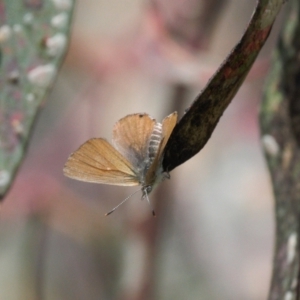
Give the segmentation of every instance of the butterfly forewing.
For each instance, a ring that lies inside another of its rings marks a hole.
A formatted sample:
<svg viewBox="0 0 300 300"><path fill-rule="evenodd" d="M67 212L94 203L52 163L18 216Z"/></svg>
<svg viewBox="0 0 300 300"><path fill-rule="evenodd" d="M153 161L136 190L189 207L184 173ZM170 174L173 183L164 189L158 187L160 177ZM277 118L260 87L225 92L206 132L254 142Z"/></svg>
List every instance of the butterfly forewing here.
<svg viewBox="0 0 300 300"><path fill-rule="evenodd" d="M89 182L102 183L116 185L132 186L140 184L135 172L129 161L124 157L111 145L106 140L99 138L95 139L91 139L82 145L78 150L71 154L66 163L64 169L64 174L69 177L80 180Z"/></svg>
<svg viewBox="0 0 300 300"><path fill-rule="evenodd" d="M145 114L133 114L125 117L118 121L115 125L113 131L113 143L116 147L122 154L122 155L128 159L136 170L142 170L147 163L148 157L148 146L151 135L153 131L154 126L156 122L149 115Z"/></svg>

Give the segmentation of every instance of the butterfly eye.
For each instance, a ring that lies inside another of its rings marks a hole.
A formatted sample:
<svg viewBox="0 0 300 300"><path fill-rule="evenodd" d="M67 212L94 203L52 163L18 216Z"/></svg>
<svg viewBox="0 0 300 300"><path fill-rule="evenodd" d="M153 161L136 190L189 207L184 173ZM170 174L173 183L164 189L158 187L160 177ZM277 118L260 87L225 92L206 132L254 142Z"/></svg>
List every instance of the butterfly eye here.
<svg viewBox="0 0 300 300"><path fill-rule="evenodd" d="M146 186L145 189L148 194L152 191L152 186L150 185L148 186Z"/></svg>

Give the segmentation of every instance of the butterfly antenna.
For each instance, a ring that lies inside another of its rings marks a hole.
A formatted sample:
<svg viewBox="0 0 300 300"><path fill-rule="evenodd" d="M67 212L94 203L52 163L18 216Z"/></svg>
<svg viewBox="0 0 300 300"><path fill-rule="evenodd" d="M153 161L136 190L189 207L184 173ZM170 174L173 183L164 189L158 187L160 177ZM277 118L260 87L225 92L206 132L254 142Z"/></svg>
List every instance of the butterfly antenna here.
<svg viewBox="0 0 300 300"><path fill-rule="evenodd" d="M112 209L112 210L105 214L105 216L107 216L111 214L120 206L124 203L135 194L141 190L139 189L137 190L124 199L124 200Z"/></svg>
<svg viewBox="0 0 300 300"><path fill-rule="evenodd" d="M148 203L152 210L152 213L153 217L156 217L156 215L153 207L150 201L148 195L146 187L143 191L143 198L146 197Z"/></svg>

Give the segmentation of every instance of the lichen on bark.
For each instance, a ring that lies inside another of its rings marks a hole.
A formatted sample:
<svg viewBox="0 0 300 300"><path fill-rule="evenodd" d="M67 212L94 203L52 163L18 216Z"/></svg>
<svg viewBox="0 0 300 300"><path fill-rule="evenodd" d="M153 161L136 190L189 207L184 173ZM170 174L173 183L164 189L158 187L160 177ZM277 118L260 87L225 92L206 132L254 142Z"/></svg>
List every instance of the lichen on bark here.
<svg viewBox="0 0 300 300"><path fill-rule="evenodd" d="M300 55L300 2L296 0L290 1L285 23L273 56L272 67L266 86L262 103L260 116L262 140L271 176L275 200L276 238L272 279L269 296L269 300L290 299L299 299L299 254L300 188L300 110Z"/></svg>

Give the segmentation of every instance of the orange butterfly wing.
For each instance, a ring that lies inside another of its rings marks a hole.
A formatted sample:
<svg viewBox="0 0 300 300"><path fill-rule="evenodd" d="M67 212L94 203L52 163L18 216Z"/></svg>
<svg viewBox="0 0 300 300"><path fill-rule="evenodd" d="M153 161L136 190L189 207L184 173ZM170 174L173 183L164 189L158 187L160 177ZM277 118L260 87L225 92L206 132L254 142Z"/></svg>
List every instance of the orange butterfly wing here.
<svg viewBox="0 0 300 300"><path fill-rule="evenodd" d="M134 186L139 185L139 181L133 167L129 161L122 155L109 143L105 139L99 138L95 138L89 140L81 146L80 146L78 150L71 154L67 161L63 170L65 175L71 178L83 181L90 182L126 186Z"/></svg>
<svg viewBox="0 0 300 300"><path fill-rule="evenodd" d="M162 133L163 139L162 144L161 151L159 155L161 155L164 150L167 143L174 128L176 124L178 115L177 112L173 112L173 113L166 117L164 119L162 123Z"/></svg>

